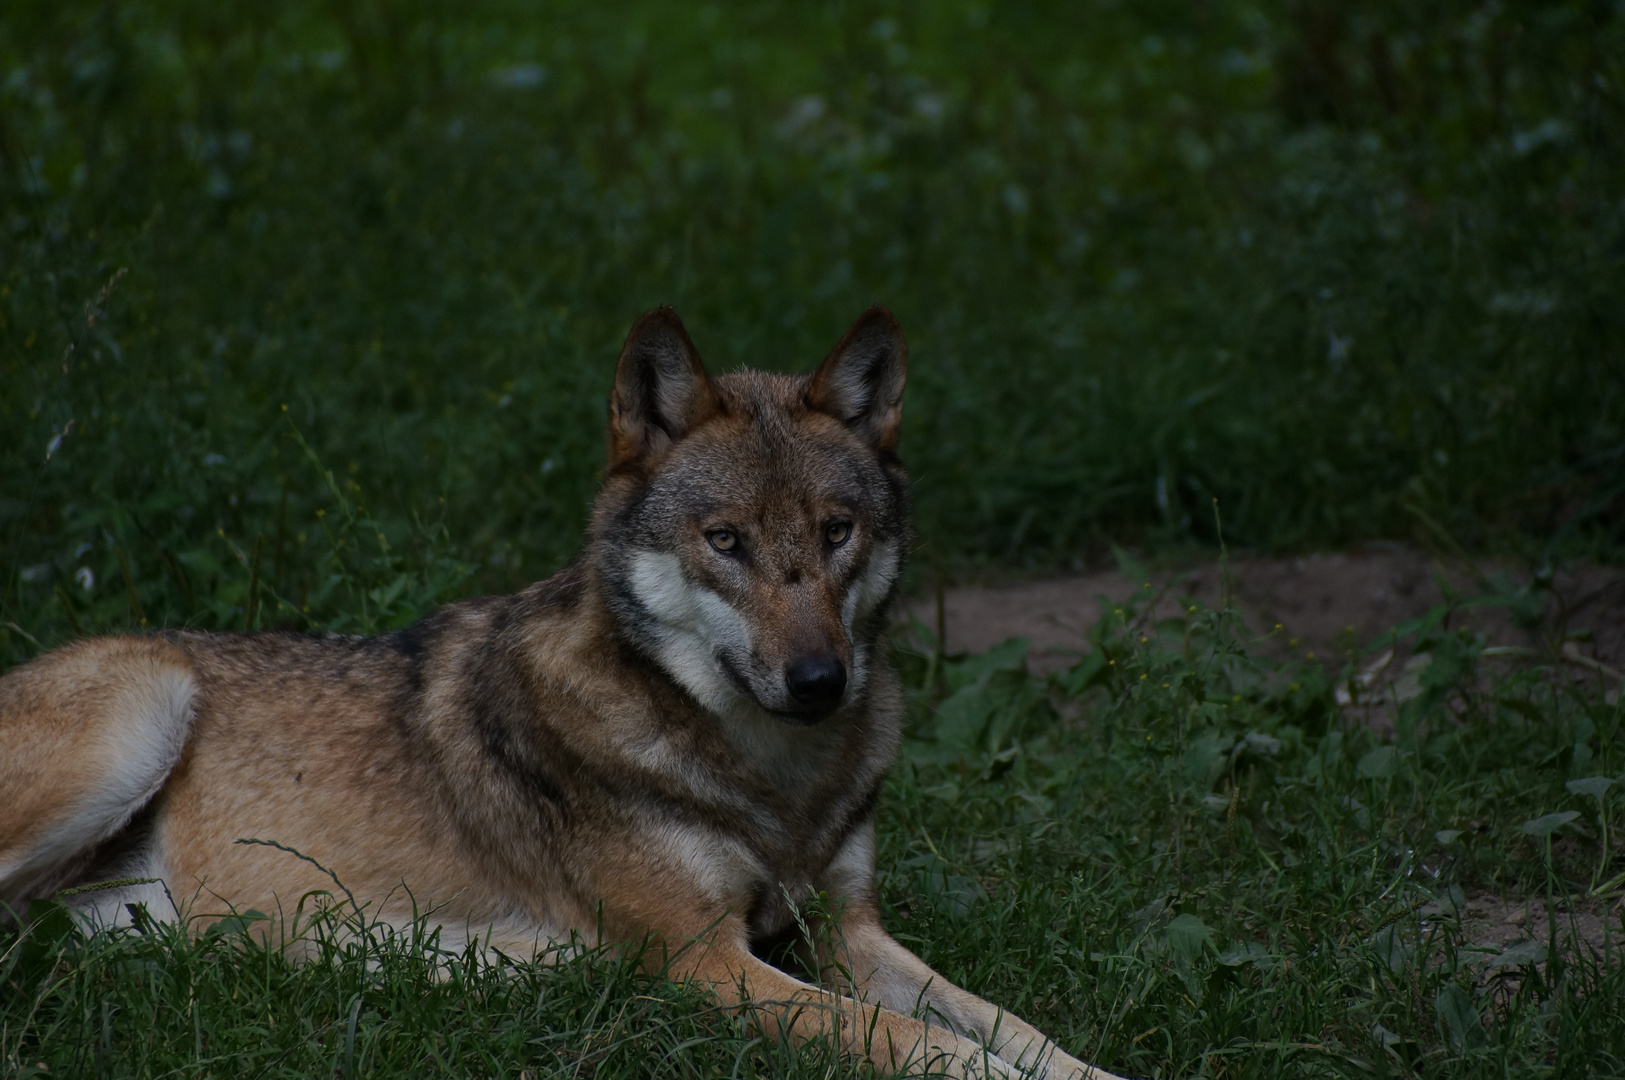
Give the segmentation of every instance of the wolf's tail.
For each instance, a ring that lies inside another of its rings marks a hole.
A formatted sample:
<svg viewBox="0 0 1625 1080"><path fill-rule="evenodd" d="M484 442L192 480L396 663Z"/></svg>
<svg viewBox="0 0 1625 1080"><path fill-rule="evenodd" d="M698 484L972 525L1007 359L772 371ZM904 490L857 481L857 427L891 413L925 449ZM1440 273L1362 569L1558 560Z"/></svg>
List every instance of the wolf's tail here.
<svg viewBox="0 0 1625 1080"><path fill-rule="evenodd" d="M176 646L154 638L110 637L86 640L37 658L0 678L0 917L98 870L106 849L160 790L182 757L192 717L196 683L190 659Z"/></svg>

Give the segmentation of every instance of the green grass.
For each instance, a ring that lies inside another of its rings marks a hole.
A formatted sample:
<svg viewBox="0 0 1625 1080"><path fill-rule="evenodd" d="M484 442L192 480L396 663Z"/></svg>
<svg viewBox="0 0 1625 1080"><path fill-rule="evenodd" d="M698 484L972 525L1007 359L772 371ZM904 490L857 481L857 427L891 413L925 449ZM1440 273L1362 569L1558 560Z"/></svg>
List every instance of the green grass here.
<svg viewBox="0 0 1625 1080"><path fill-rule="evenodd" d="M1127 542L1154 552L1215 550L1213 498L1233 544L1284 551L1442 532L1467 549L1546 559L1620 558L1625 488L1625 15L1603 4L1074 3L604 4L100 4L9 0L0 24L0 668L80 634L159 625L377 630L411 623L440 601L541 578L574 553L603 458L605 401L620 336L643 308L677 304L711 366L807 370L870 302L898 312L914 349L903 449L917 483L916 576L1063 566ZM1413 627L1435 663L1388 738L1342 716L1325 670L1267 665L1212 612L1138 634L1106 611L1093 659L1047 684L992 658L904 657L916 696L906 760L887 787L881 819L888 924L943 971L1123 1073L1227 1076L1575 1076L1625 1073L1620 955L1574 948L1562 918L1550 926L1545 963L1495 967L1423 904L1485 894L1614 904L1620 860L1621 707L1567 669L1500 667L1459 634ZM28 940L0 937L0 1073L70 1075L826 1075L829 1055L754 1042L744 1023L608 954L509 969L437 964L411 939L336 937L299 967L231 929L191 939L163 927L82 942L47 918Z"/></svg>
<svg viewBox="0 0 1625 1080"><path fill-rule="evenodd" d="M1105 554L1109 543L1212 545L1208 500L1221 498L1234 543L1283 550L1412 535L1421 512L1477 551L1618 557L1625 489L1624 309L1625 17L1600 4L1420 5L1140 4L612 4L289 3L248 11L162 0L110 5L14 0L0 15L0 654L12 662L45 645L85 629L140 623L300 622L274 603L244 604L250 577L323 625L362 613L325 583L327 484L290 438L292 421L399 552L433 534L473 578L418 578L381 626L462 590L511 590L573 554L603 455L605 403L616 348L635 314L661 301L677 304L713 366L808 369L861 308L879 300L898 311L915 350L903 448L917 481L920 573L1059 564Z"/></svg>
<svg viewBox="0 0 1625 1080"><path fill-rule="evenodd" d="M979 657L903 656L914 697L906 758L887 786L880 811L881 887L887 925L944 974L1037 1023L1073 1052L1131 1075L1239 1077L1569 1077L1625 1072L1621 898L1625 710L1596 684L1541 666L1509 668L1479 655L1483 644L1448 627L1449 608L1407 634L1431 672L1397 713L1397 737L1387 741L1340 711L1323 668L1259 661L1224 613L1198 609L1158 627L1128 604L1102 613L1085 659L1046 681L1026 673L1021 642ZM753 1037L744 1021L606 951L500 966L435 953L410 935L358 931L337 912L311 920L312 957L299 966L228 921L199 937L160 924L84 941L44 907L28 936L0 935L0 1069L11 1075L140 1076L825 1076L853 1070L818 1046L795 1050ZM1478 945L1450 913L1481 895L1551 901L1551 911L1604 912L1603 941L1580 941L1567 913L1504 954Z"/></svg>

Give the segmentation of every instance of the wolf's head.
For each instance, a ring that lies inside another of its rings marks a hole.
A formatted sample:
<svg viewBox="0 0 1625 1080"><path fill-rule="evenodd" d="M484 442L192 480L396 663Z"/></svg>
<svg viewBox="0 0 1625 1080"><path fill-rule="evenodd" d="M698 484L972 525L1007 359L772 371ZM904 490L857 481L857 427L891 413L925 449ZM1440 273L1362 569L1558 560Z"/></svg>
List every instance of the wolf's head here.
<svg viewBox="0 0 1625 1080"><path fill-rule="evenodd" d="M622 633L708 709L723 716L764 711L792 724L813 724L862 698L909 543L907 478L895 453L906 372L906 345L895 317L879 306L864 312L810 377L743 372L709 377L677 315L667 307L648 312L633 326L620 357L611 404L609 467L594 513L592 534L613 612Z"/></svg>

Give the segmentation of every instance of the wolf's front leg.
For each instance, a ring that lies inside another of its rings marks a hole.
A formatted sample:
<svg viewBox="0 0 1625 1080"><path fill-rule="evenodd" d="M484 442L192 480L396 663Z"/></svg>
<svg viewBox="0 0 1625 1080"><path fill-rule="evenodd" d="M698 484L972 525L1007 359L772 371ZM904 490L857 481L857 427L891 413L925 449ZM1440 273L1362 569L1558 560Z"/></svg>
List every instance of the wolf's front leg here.
<svg viewBox="0 0 1625 1080"><path fill-rule="evenodd" d="M782 1034L796 1042L830 1037L843 1052L868 1060L883 1075L921 1067L960 1080L1018 1080L1019 1074L1006 1060L937 1023L929 1023L803 983L750 954L743 926L729 919L705 941L696 942L672 965L672 975L707 982L726 1005L737 1002L752 1010L754 1025L770 1034Z"/></svg>
<svg viewBox="0 0 1625 1080"><path fill-rule="evenodd" d="M819 967L838 984L849 981L852 997L905 1016L918 1015L976 1041L1030 1076L1053 1080L1123 1080L1067 1055L1029 1023L950 983L891 937L882 926L875 894L873 821L854 830L823 872L818 885L840 899L844 906L839 917L838 933L817 959Z"/></svg>
<svg viewBox="0 0 1625 1080"><path fill-rule="evenodd" d="M1122 1080L1114 1075L1089 1065L1066 1054L1030 1024L946 980L885 932L872 903L857 900L842 916L839 933L831 946L837 952L823 959L826 968L849 974L854 998L905 1015L915 1014L973 1039L1025 1074L1050 1080Z"/></svg>

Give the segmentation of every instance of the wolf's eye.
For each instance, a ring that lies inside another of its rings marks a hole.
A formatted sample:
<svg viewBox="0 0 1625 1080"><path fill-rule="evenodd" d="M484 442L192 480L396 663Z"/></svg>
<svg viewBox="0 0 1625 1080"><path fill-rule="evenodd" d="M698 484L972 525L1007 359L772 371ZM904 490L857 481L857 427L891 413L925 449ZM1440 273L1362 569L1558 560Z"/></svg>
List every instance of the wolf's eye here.
<svg viewBox="0 0 1625 1080"><path fill-rule="evenodd" d="M825 532L826 540L833 546L838 546L842 544L850 537L852 528L851 523L842 521L838 521L828 525Z"/></svg>
<svg viewBox="0 0 1625 1080"><path fill-rule="evenodd" d="M715 529L706 534L709 541L713 548L720 552L730 552L736 549L738 542L737 534L728 529Z"/></svg>

